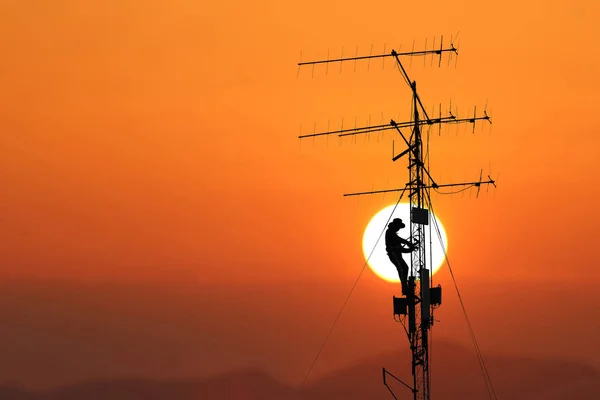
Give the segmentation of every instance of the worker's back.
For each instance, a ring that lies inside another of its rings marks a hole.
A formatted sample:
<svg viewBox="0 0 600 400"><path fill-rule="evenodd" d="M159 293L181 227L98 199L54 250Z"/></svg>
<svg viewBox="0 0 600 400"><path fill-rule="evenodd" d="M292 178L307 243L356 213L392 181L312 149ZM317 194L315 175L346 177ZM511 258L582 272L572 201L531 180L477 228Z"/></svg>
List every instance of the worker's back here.
<svg viewBox="0 0 600 400"><path fill-rule="evenodd" d="M388 253L401 250L402 248L402 244L403 240L397 235L397 231L395 231L392 229L388 228L386 231L385 236L386 250Z"/></svg>

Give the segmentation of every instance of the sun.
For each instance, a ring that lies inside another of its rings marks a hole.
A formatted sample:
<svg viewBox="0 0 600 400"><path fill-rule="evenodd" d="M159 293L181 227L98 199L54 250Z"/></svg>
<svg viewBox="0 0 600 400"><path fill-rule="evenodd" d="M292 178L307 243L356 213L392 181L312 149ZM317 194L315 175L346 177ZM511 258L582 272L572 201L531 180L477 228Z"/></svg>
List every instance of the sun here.
<svg viewBox="0 0 600 400"><path fill-rule="evenodd" d="M398 233L399 236L408 239L410 232L410 203L399 203L394 212L391 218L390 218L394 205L386 207L373 216L365 229L363 237L363 254L373 272L381 278L387 281L394 282L399 282L399 277L396 269L389 259L385 247L385 230L387 226L388 219L401 218L405 223L407 228L401 229ZM426 267L431 268L434 275L440 268L444 262L445 258L443 249L438 238L436 226L433 222L434 217L437 222L444 246L447 252L448 246L447 236L443 226L440 220L432 215L429 225L425 225L425 236L427 248L426 255ZM405 261L410 265L410 253L404 253ZM431 252L429 249L431 245Z"/></svg>

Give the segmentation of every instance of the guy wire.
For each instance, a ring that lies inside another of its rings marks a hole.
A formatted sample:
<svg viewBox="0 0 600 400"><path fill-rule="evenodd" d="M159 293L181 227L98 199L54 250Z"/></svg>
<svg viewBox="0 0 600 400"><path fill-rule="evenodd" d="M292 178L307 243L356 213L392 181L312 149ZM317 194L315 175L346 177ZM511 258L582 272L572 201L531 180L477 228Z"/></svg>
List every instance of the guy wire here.
<svg viewBox="0 0 600 400"><path fill-rule="evenodd" d="M460 303L469 331L475 350L488 393L489 398L497 400L497 396L493 387L492 382L486 367L481 350L480 349L477 341L461 295L452 269L448 258L447 251L443 242L441 234L435 215L429 193L427 193L430 211L434 217L432 219L436 229L438 238L444 253L445 260L448 266Z"/></svg>
<svg viewBox="0 0 600 400"><path fill-rule="evenodd" d="M332 332L351 296L359 281L381 237L387 228L387 226L392 217L406 190L408 186L405 186L402 190L398 199L383 229L373 247L352 287L351 287L350 291L342 305L342 306L335 319L316 355L305 377L300 386L303 387L308 379L318 360L320 355L329 339Z"/></svg>

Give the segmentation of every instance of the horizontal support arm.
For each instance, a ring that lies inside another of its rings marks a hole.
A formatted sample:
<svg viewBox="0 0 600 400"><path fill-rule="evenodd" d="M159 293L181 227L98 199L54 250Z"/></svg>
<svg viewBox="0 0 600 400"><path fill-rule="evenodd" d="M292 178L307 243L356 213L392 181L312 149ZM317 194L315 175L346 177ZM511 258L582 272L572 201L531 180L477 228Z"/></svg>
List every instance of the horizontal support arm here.
<svg viewBox="0 0 600 400"><path fill-rule="evenodd" d="M369 126L365 127L360 127L343 129L332 131L302 135L297 138L301 139L311 137L330 135L336 134L340 136L345 136L342 134L349 133L358 133L364 131L372 132L380 130L393 129L393 127L388 123L386 124Z"/></svg>
<svg viewBox="0 0 600 400"><path fill-rule="evenodd" d="M322 60L303 62L299 62L298 66L319 64L349 61L359 60L380 58L400 56L420 56L430 54L440 54L444 52L453 52L457 54L457 49L453 47L443 49L431 50L415 51L398 53L392 50L392 52L383 54L372 55L364 56L360 56L344 58L340 58L327 60Z"/></svg>
<svg viewBox="0 0 600 400"><path fill-rule="evenodd" d="M484 184L490 184L496 187L495 180L490 179L486 181L481 181L457 183L440 184L426 185L421 185L420 188L427 189L434 189L447 187L468 186L473 186L478 187ZM362 192L351 193L342 195L345 197L364 195L382 194L383 193L399 192L407 189L406 188L400 188L381 190ZM411 186L410 184L406 186Z"/></svg>
<svg viewBox="0 0 600 400"><path fill-rule="evenodd" d="M337 135L341 137L357 135L393 129L411 127L415 125L414 121L404 122L396 123L396 125L388 124L344 129L310 134L302 135L298 136L299 139L321 136L332 135ZM486 115L474 118L466 118L458 119L454 115L440 118L435 118L428 120L420 120L418 123L419 126L454 123L473 123L477 120L486 120L491 123L490 117Z"/></svg>

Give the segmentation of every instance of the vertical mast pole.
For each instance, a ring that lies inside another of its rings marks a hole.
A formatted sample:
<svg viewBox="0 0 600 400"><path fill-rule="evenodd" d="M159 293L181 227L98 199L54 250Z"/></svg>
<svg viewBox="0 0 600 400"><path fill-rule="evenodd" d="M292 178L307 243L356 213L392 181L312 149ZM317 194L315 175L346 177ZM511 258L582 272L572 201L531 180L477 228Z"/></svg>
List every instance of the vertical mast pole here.
<svg viewBox="0 0 600 400"><path fill-rule="evenodd" d="M411 137L411 144L415 149L411 157L409 168L411 191L410 195L411 215L410 220L411 242L419 242L418 251L411 253L411 283L409 287L409 301L410 305L409 312L409 318L413 323L409 332L411 345L414 383L414 399L426 400L430 399L429 386L428 363L428 336L430 307L429 300L429 271L426 265L426 244L424 224L421 218L415 218L414 214L424 209L425 190L424 173L423 147L421 135L418 98L415 80L411 84L413 95L414 128ZM416 277L419 281L417 292Z"/></svg>

